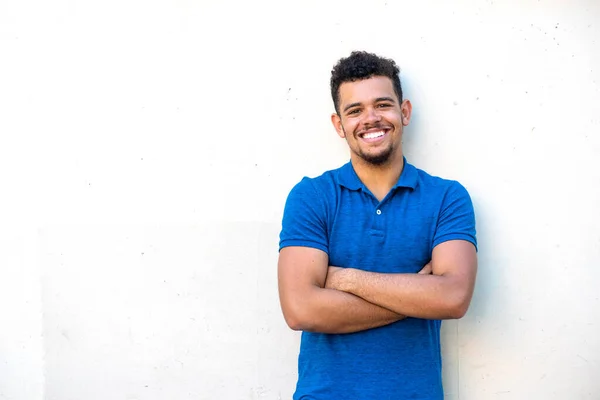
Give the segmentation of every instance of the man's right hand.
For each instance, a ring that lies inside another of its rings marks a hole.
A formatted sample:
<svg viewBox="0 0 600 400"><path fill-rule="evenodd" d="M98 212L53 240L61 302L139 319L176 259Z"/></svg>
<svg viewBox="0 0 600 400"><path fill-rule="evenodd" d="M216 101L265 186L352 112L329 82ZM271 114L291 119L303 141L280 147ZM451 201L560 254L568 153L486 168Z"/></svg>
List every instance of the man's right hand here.
<svg viewBox="0 0 600 400"><path fill-rule="evenodd" d="M429 262L417 273L419 274L423 274L425 275L432 274L432 267L431 262Z"/></svg>

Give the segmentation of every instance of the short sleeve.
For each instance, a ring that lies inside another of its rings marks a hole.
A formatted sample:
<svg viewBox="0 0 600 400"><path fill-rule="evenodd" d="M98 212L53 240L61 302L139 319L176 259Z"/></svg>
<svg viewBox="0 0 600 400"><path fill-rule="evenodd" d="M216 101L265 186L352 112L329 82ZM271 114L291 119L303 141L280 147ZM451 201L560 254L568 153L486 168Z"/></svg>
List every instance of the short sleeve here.
<svg viewBox="0 0 600 400"><path fill-rule="evenodd" d="M476 231L476 223L473 205L470 197L466 189L459 183L454 181L445 194L433 241L433 247L450 240L463 240L471 242L477 250Z"/></svg>
<svg viewBox="0 0 600 400"><path fill-rule="evenodd" d="M282 223L282 229L280 235L280 241L279 250L291 246L299 246L315 248L328 253L328 243L326 217L326 208L323 199L319 196L312 180L308 178L305 178L291 190L286 201Z"/></svg>

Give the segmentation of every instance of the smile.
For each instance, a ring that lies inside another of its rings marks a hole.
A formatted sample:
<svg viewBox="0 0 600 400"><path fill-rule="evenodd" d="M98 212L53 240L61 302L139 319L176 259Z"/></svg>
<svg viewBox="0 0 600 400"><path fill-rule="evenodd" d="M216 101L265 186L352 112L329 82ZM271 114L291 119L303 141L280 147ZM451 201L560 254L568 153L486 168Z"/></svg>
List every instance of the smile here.
<svg viewBox="0 0 600 400"><path fill-rule="evenodd" d="M381 128L374 130L370 130L366 132L359 134L359 137L363 140L370 143L379 141L380 140L386 136L386 135L389 131L389 129L382 129Z"/></svg>
<svg viewBox="0 0 600 400"><path fill-rule="evenodd" d="M370 132L363 135L363 138L368 139L374 139L382 136L386 133L383 131L378 131L376 132Z"/></svg>

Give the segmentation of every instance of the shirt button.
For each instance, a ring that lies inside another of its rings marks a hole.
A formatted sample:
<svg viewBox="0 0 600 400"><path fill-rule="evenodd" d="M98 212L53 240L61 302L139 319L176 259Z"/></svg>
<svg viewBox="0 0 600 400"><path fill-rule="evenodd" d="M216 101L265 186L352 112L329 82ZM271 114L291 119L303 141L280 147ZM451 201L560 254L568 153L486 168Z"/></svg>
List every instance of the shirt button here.
<svg viewBox="0 0 600 400"><path fill-rule="evenodd" d="M376 214L379 215L381 215L381 210L377 209L379 210L376 210Z"/></svg>

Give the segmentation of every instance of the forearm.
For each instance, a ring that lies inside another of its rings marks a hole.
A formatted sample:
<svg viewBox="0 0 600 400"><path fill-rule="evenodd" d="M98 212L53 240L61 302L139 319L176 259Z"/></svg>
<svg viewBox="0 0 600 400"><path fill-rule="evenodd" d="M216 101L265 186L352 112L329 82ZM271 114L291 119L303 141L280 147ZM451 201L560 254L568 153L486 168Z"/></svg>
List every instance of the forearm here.
<svg viewBox="0 0 600 400"><path fill-rule="evenodd" d="M369 302L406 316L428 319L446 319L461 318L464 314L470 300L470 293L462 289L459 281L446 276L411 274L386 274L369 272L356 269L348 269L339 289L355 295Z"/></svg>
<svg viewBox="0 0 600 400"><path fill-rule="evenodd" d="M301 301L297 301L288 307L288 312L284 313L287 322L291 329L315 332L336 334L343 333L351 333L383 326L401 320L405 317L386 308L378 306L352 294L332 289L322 288L314 286L306 292Z"/></svg>

